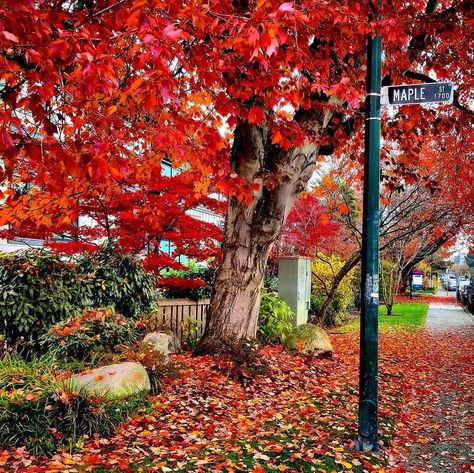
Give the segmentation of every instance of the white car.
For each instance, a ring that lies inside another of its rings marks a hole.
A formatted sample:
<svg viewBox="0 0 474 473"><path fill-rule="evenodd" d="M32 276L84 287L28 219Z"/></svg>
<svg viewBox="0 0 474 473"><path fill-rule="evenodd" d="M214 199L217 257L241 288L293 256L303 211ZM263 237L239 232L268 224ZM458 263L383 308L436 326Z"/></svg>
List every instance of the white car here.
<svg viewBox="0 0 474 473"><path fill-rule="evenodd" d="M450 290L456 290L457 285L457 281L455 277L449 277L447 284L447 289Z"/></svg>

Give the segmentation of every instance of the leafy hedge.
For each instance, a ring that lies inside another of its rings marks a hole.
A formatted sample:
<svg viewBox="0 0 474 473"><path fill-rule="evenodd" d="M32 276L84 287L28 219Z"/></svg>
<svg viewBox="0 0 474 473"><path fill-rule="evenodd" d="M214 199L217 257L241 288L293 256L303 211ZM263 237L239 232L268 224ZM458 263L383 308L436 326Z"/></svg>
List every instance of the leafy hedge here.
<svg viewBox="0 0 474 473"><path fill-rule="evenodd" d="M61 260L58 255L53 254L40 250L7 255L3 255L0 260L0 313L1 325L0 332L11 344L15 343L22 337L36 344L41 336L48 327L73 314L79 306L92 305L91 288L81 276L73 265Z"/></svg>
<svg viewBox="0 0 474 473"><path fill-rule="evenodd" d="M112 244L106 244L100 251L93 253L85 253L76 261L76 269L79 279L84 278L91 293L92 307L98 308L103 307L111 307L126 317L136 318L141 314L147 312L153 308L156 295L155 290L155 280L153 275L145 270L136 255L125 254Z"/></svg>
<svg viewBox="0 0 474 473"><path fill-rule="evenodd" d="M139 260L134 256L122 254L111 245L107 245L95 253L85 253L73 261L66 261L56 254L41 250L34 250L2 256L0 260L0 333L10 346L16 344L21 340L24 349L27 345L25 341L31 342L31 348L39 349L39 340L52 325L75 315L84 307L100 308L106 306L111 307L126 317L135 318L153 308L155 300L154 277L145 271Z"/></svg>

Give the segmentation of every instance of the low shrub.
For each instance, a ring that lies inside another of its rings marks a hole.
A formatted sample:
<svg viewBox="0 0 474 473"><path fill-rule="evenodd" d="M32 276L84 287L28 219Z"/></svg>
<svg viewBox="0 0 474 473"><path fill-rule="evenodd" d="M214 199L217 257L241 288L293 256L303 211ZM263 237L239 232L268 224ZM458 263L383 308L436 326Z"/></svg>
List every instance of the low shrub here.
<svg viewBox="0 0 474 473"><path fill-rule="evenodd" d="M267 293L263 293L261 299L258 320L257 336L263 344L276 343L281 343L292 330L292 321L294 314L286 302L275 294Z"/></svg>
<svg viewBox="0 0 474 473"><path fill-rule="evenodd" d="M56 362L49 357L27 362L13 358L6 358L0 361L0 447L18 447L25 446L32 454L49 454L61 446L74 447L83 436L92 437L95 433L103 436L111 434L120 423L145 404L144 395L113 401L65 389L64 381L70 373L61 372Z"/></svg>
<svg viewBox="0 0 474 473"><path fill-rule="evenodd" d="M266 275L264 278L263 285L264 289L265 289L269 292L278 292L278 277L273 275Z"/></svg>
<svg viewBox="0 0 474 473"><path fill-rule="evenodd" d="M156 299L155 278L152 274L146 271L136 255L122 253L118 247L112 243L107 243L98 252L82 254L76 261L76 269L81 278L83 278L90 291L92 302L91 307L112 307L117 312L128 318L135 318L154 309ZM85 303L79 307L86 307Z"/></svg>
<svg viewBox="0 0 474 473"><path fill-rule="evenodd" d="M155 280L153 276L146 272L137 257L120 253L113 245L108 244L95 253L86 252L73 260L64 260L56 254L43 250L32 250L0 257L0 338L4 337L4 343L8 348L18 344L20 351L31 353L40 350L39 340L51 326L74 315L83 307L111 307L127 318L135 318L150 311L155 307L156 291L154 287Z"/></svg>
<svg viewBox="0 0 474 473"><path fill-rule="evenodd" d="M337 255L326 255L322 252L318 252L313 260L312 269L312 292L309 315L310 322L325 326L336 326L341 324L349 317L348 310L354 301L353 284L354 270L350 272L343 278L338 287L332 301L324 314L320 313L335 275L343 267L344 263Z"/></svg>
<svg viewBox="0 0 474 473"><path fill-rule="evenodd" d="M100 309L84 309L81 313L55 325L49 329L48 333L43 337L41 342L47 346L49 350L53 351L63 358L87 360L98 356L102 353L113 350L118 345L132 342L138 337L134 321L126 318L109 308Z"/></svg>
<svg viewBox="0 0 474 473"><path fill-rule="evenodd" d="M162 282L162 296L165 298L186 298L196 300L207 298L211 296L213 282L215 278L216 270L213 266L206 266L191 264L187 270L169 271L168 275ZM189 280L189 284L186 284L186 280Z"/></svg>
<svg viewBox="0 0 474 473"><path fill-rule="evenodd" d="M320 311L325 301L325 297L319 294L312 294L310 300L310 308L308 312L308 318L310 322L319 325L331 327L344 324L350 317L348 310L347 298L337 290L336 293L326 312L324 319L320 317Z"/></svg>
<svg viewBox="0 0 474 473"><path fill-rule="evenodd" d="M56 255L43 250L34 250L15 254L3 255L0 261L0 332L5 338L5 342L10 346L16 344L20 341L31 346L27 348L37 348L40 338L50 326L70 316L76 312L78 305L92 305L91 292L89 286L83 282L76 269L73 265L63 261Z"/></svg>

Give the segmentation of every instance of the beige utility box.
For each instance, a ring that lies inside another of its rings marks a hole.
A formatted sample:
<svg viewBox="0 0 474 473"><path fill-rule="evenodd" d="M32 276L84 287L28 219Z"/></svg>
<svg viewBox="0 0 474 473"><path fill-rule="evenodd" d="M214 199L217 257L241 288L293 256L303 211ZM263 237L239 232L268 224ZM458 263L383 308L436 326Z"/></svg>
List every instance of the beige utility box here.
<svg viewBox="0 0 474 473"><path fill-rule="evenodd" d="M296 326L307 322L308 312L310 306L311 286L311 259L304 257L282 257L279 259L278 280L278 295L285 300L295 314L295 318L292 323Z"/></svg>

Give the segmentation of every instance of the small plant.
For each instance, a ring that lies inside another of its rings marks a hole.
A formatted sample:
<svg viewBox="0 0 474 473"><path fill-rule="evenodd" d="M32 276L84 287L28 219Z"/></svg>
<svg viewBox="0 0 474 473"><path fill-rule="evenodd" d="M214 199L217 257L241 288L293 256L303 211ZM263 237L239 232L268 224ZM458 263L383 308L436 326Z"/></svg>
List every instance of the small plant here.
<svg viewBox="0 0 474 473"><path fill-rule="evenodd" d="M182 322L181 326L184 344L187 349L194 350L197 346L201 338L200 324L203 323L189 317L188 317Z"/></svg>
<svg viewBox="0 0 474 473"><path fill-rule="evenodd" d="M112 350L115 346L132 342L138 337L134 321L125 318L121 315L116 313L110 308L84 309L81 313L53 326L42 340L49 350L56 352L59 356L65 358L87 360L102 352Z"/></svg>
<svg viewBox="0 0 474 473"><path fill-rule="evenodd" d="M262 294L258 322L258 337L262 343L266 344L273 343L281 343L292 330L292 321L294 315L287 303L275 294L267 293Z"/></svg>

